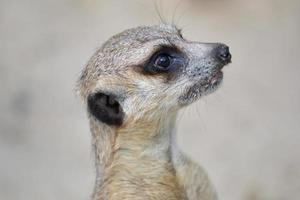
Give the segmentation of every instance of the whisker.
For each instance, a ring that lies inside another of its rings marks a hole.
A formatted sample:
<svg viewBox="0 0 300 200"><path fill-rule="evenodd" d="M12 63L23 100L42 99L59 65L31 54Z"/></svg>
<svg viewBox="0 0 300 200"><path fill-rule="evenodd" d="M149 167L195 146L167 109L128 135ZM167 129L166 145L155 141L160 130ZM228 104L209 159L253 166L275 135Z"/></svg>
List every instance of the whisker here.
<svg viewBox="0 0 300 200"><path fill-rule="evenodd" d="M175 16L177 11L179 7L182 2L182 0L179 0L176 5L172 15L172 25L176 27L177 26L175 22Z"/></svg>
<svg viewBox="0 0 300 200"><path fill-rule="evenodd" d="M157 0L156 2L155 0L155 6L154 4L156 13L158 15L160 22L160 23L165 24L167 24L167 22L164 15L163 14L162 6L159 5ZM160 2L162 2L162 1L158 1Z"/></svg>

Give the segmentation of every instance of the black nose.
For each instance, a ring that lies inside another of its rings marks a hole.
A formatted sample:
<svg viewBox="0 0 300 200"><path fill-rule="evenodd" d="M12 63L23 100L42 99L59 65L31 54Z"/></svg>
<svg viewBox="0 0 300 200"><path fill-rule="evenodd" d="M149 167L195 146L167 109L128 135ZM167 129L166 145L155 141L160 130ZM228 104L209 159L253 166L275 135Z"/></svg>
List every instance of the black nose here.
<svg viewBox="0 0 300 200"><path fill-rule="evenodd" d="M231 62L231 55L229 51L229 47L223 44L220 44L217 48L217 52L216 50L217 55L216 55L220 61L221 61L226 64Z"/></svg>

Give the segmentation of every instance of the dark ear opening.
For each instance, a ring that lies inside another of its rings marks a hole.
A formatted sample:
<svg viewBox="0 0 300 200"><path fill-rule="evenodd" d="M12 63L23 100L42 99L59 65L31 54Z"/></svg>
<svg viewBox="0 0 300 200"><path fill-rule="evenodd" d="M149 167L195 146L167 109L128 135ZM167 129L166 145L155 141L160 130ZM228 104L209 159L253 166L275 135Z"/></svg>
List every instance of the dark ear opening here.
<svg viewBox="0 0 300 200"><path fill-rule="evenodd" d="M88 110L90 114L100 121L109 125L114 125L119 126L122 124L124 117L124 113L119 103L113 95L109 95L102 93L96 93L91 95L90 95L87 102L88 106Z"/></svg>

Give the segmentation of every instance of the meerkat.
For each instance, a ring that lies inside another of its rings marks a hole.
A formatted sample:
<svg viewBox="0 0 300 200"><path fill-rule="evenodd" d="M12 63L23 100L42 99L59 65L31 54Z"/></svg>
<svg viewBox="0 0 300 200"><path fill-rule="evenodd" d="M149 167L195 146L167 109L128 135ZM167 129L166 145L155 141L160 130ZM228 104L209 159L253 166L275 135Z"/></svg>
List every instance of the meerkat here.
<svg viewBox="0 0 300 200"><path fill-rule="evenodd" d="M153 26L143 26L126 30L112 37L101 46L92 57L84 69L78 81L78 91L87 109L92 137L92 145L95 158L96 172L96 179L92 199L99 200L216 200L217 196L214 188L204 170L181 152L177 147L174 137L176 117L179 110L197 100L202 96L215 91L221 83L223 78L222 67L231 62L231 56L228 46L220 43L203 43L189 41L183 38L181 31L174 26L164 24Z"/></svg>

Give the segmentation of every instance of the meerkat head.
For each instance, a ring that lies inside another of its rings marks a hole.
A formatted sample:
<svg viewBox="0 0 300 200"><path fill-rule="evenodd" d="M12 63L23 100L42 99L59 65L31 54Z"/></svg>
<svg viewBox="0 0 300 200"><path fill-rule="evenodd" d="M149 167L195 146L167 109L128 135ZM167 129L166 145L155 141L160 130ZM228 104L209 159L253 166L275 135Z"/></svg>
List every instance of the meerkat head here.
<svg viewBox="0 0 300 200"><path fill-rule="evenodd" d="M92 57L83 71L79 81L79 92L87 106L90 116L108 125L114 126L118 126L141 119L152 119L157 118L161 115L169 114L195 101L204 95L212 92L220 85L223 75L221 71L223 66L231 62L231 55L227 46L219 43L204 43L188 41L182 37L180 30L173 26L167 25L158 25L160 26L143 27L139 27L127 30L110 38Z"/></svg>

